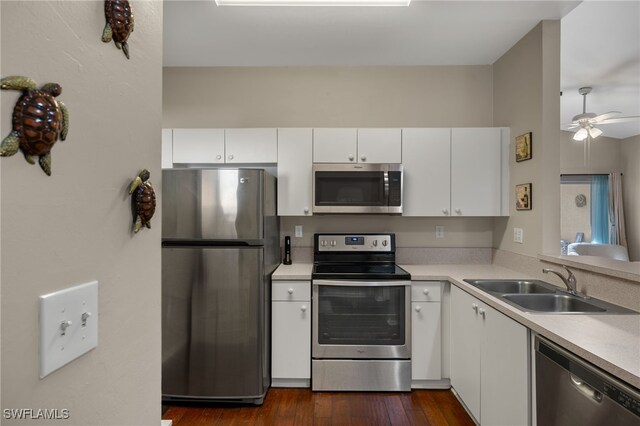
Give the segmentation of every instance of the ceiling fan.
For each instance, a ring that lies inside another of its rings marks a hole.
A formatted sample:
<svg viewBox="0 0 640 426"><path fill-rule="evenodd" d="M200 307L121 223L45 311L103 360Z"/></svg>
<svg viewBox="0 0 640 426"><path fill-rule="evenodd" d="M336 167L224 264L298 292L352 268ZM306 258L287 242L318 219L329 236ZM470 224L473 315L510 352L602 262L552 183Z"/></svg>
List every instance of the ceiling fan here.
<svg viewBox="0 0 640 426"><path fill-rule="evenodd" d="M578 90L579 94L583 96L583 112L573 117L572 122L568 128L569 130L579 128L574 134L573 139L577 141L584 141L589 135L593 140L604 133L598 128L594 125L612 124L631 121L640 119L640 116L618 117L614 117L622 112L617 111L611 111L603 114L597 115L594 113L586 112L586 96L592 91L592 87L583 87Z"/></svg>

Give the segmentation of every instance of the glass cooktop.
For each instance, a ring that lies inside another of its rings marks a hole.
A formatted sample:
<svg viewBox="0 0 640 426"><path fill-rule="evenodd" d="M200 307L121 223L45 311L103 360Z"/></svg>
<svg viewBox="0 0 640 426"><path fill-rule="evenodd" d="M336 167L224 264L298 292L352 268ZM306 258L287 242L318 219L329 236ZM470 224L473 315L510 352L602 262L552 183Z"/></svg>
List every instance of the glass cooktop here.
<svg viewBox="0 0 640 426"><path fill-rule="evenodd" d="M367 279L390 280L410 280L410 275L407 271L392 263L375 263L316 263L313 269L312 278L319 279Z"/></svg>

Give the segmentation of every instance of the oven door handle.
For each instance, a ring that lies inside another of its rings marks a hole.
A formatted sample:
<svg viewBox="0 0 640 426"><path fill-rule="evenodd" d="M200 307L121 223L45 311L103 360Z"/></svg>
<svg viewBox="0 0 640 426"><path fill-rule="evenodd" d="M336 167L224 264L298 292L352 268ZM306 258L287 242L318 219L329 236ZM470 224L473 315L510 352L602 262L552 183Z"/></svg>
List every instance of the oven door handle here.
<svg viewBox="0 0 640 426"><path fill-rule="evenodd" d="M379 287L402 286L410 286L412 281L401 280L379 281L355 280L313 280L312 283L315 286L319 285L328 286L338 286L361 287Z"/></svg>
<svg viewBox="0 0 640 426"><path fill-rule="evenodd" d="M389 203L389 175L388 171L385 171L384 174L384 195L385 201L388 206Z"/></svg>

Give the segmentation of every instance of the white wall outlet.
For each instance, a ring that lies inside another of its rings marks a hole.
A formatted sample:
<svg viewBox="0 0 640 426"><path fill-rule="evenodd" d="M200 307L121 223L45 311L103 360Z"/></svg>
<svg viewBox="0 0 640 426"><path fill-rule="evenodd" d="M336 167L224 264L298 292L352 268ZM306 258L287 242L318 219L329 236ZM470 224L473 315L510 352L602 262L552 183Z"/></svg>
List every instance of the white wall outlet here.
<svg viewBox="0 0 640 426"><path fill-rule="evenodd" d="M437 226L435 227L436 239L443 239L444 237L444 226Z"/></svg>
<svg viewBox="0 0 640 426"><path fill-rule="evenodd" d="M44 377L78 357L96 347L98 342L98 281L94 281L84 284L41 296L40 297L40 379Z"/></svg>
<svg viewBox="0 0 640 426"><path fill-rule="evenodd" d="M523 233L524 233L522 228L514 228L514 236L513 238L515 243L523 243Z"/></svg>
<svg viewBox="0 0 640 426"><path fill-rule="evenodd" d="M303 236L303 226L301 225L296 225L295 228L295 232L294 234L296 238L302 238Z"/></svg>

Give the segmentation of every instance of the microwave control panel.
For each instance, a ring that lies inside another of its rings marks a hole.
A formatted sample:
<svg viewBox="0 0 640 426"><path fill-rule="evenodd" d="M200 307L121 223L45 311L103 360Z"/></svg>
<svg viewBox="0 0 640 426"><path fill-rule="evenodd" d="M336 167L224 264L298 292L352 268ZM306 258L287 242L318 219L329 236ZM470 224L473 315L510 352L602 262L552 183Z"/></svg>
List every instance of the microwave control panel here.
<svg viewBox="0 0 640 426"><path fill-rule="evenodd" d="M342 234L336 235L322 234L317 236L317 251L327 252L344 251L383 252L392 252L394 247L391 234L370 235Z"/></svg>

